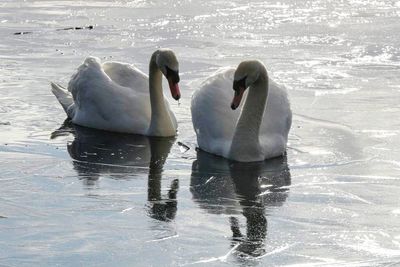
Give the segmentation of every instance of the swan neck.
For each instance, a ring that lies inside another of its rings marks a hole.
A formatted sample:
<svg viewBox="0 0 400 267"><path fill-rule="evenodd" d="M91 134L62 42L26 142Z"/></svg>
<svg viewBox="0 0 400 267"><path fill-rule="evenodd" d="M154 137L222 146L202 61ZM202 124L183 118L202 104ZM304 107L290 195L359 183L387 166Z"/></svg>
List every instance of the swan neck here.
<svg viewBox="0 0 400 267"><path fill-rule="evenodd" d="M243 155L247 155L257 157L257 154L262 153L259 141L260 128L266 106L268 91L268 77L265 71L254 84L249 87L249 91L236 126L236 129L232 141L230 152L232 159L236 156L243 158Z"/></svg>
<svg viewBox="0 0 400 267"><path fill-rule="evenodd" d="M156 62L157 51L152 56L150 61L149 68L149 90L151 109L151 117L149 129L147 134L151 136L171 136L175 135L176 131L171 119L170 114L165 102L162 87L162 73Z"/></svg>

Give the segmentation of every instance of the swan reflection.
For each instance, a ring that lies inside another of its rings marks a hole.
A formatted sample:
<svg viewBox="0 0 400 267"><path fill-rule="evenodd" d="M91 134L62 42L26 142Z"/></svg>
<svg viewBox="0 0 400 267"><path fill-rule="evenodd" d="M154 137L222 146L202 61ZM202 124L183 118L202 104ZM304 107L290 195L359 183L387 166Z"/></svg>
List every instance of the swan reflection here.
<svg viewBox="0 0 400 267"><path fill-rule="evenodd" d="M288 195L288 191L287 187L291 182L291 178L286 157L275 158L267 161L260 162L244 163L229 161L202 151L197 151L197 160L193 162L191 180L191 190L194 201L203 209L210 213L217 214L225 214L230 215L229 219L229 223L232 233L232 247L235 247L235 255L240 256L248 256L257 257L265 254L264 243L267 233L267 227L266 208L276 206L281 206L285 201ZM242 232L240 228L238 217L241 213L246 218L246 231Z"/></svg>
<svg viewBox="0 0 400 267"><path fill-rule="evenodd" d="M75 139L67 144L68 153L73 160L73 166L79 177L86 185L90 186L96 183L101 176L105 176L116 179L127 179L139 175L144 175L148 174L148 201L147 208L150 217L160 220L170 220L174 218L176 214L176 197L179 183L177 179L172 181L170 190L167 197L163 197L161 193L161 184L164 164L175 141L175 138L156 137L149 137L141 135L125 134L107 132L79 126L74 124L69 121L65 121L63 125L57 130L52 133L51 138L72 134Z"/></svg>

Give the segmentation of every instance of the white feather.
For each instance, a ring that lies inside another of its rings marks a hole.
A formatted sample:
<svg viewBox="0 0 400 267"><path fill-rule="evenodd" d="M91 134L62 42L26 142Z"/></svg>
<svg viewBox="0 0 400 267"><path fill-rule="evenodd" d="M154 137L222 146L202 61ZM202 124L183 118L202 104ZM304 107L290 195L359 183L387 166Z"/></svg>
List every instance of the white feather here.
<svg viewBox="0 0 400 267"><path fill-rule="evenodd" d="M234 93L232 88L235 69L231 68L227 69L225 68L210 76L192 96L191 107L193 125L197 136L198 146L203 150L226 158L230 158L230 150L234 133L236 129L236 125L245 101L246 101L247 91L239 107L235 110L231 110L231 103ZM251 155L243 155L243 157L235 160L242 161L253 161L262 160L282 155L285 153L288 134L291 124L292 114L290 109L290 105L285 87L278 85L269 78L269 90L266 107L260 127L259 136L259 143L261 147L262 158L248 160ZM255 140L239 140L249 144Z"/></svg>
<svg viewBox="0 0 400 267"><path fill-rule="evenodd" d="M53 92L73 122L79 125L104 130L117 132L141 134L146 135L148 129L150 124L151 114L151 110L149 92L149 80L148 76L130 64L114 62L107 62L101 65L100 60L94 57L88 57L72 77L68 85L68 90L71 96L66 95L66 91L61 91L53 88ZM167 100L165 99L165 104L176 131L177 125L176 119L170 108ZM67 109L65 108L64 99L69 99L73 102Z"/></svg>

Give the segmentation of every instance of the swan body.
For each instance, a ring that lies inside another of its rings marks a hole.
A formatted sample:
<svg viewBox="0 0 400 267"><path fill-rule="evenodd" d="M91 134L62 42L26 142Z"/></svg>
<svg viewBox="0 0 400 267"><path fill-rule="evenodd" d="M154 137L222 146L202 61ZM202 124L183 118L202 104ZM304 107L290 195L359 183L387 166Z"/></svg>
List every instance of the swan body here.
<svg viewBox="0 0 400 267"><path fill-rule="evenodd" d="M292 115L286 89L272 81L268 76L264 65L259 61L244 61L236 68L225 68L210 76L192 96L191 107L193 125L197 136L198 146L203 150L232 160L245 162L262 161L266 159L281 156L285 153L288 135L291 125ZM232 83L235 93L232 92ZM246 101L241 101L243 96Z"/></svg>
<svg viewBox="0 0 400 267"><path fill-rule="evenodd" d="M177 84L179 82L178 63L175 56L171 50L161 49L153 53L150 62L150 72L149 77L138 69L129 64L114 62L101 63L99 59L94 57L88 57L71 78L67 90L52 82L52 91L73 123L83 126L115 132L139 134L153 136L176 136L177 121L169 106L168 102L164 97L162 90L162 74L167 77L173 97L177 100L180 96L179 88Z"/></svg>

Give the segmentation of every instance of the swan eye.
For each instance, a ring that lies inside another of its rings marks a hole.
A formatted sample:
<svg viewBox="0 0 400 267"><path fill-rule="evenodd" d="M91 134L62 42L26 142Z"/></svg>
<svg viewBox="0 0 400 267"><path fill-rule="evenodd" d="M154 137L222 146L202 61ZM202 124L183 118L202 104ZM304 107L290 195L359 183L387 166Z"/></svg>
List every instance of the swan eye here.
<svg viewBox="0 0 400 267"><path fill-rule="evenodd" d="M234 80L233 85L233 90L238 93L242 87L242 89L246 89L246 82L247 76L245 76L245 77L241 79L236 81L237 80Z"/></svg>
<svg viewBox="0 0 400 267"><path fill-rule="evenodd" d="M179 72L177 71L175 71L171 69L167 66L165 67L166 69L166 77L169 81L170 80L174 83L178 83L180 81Z"/></svg>

